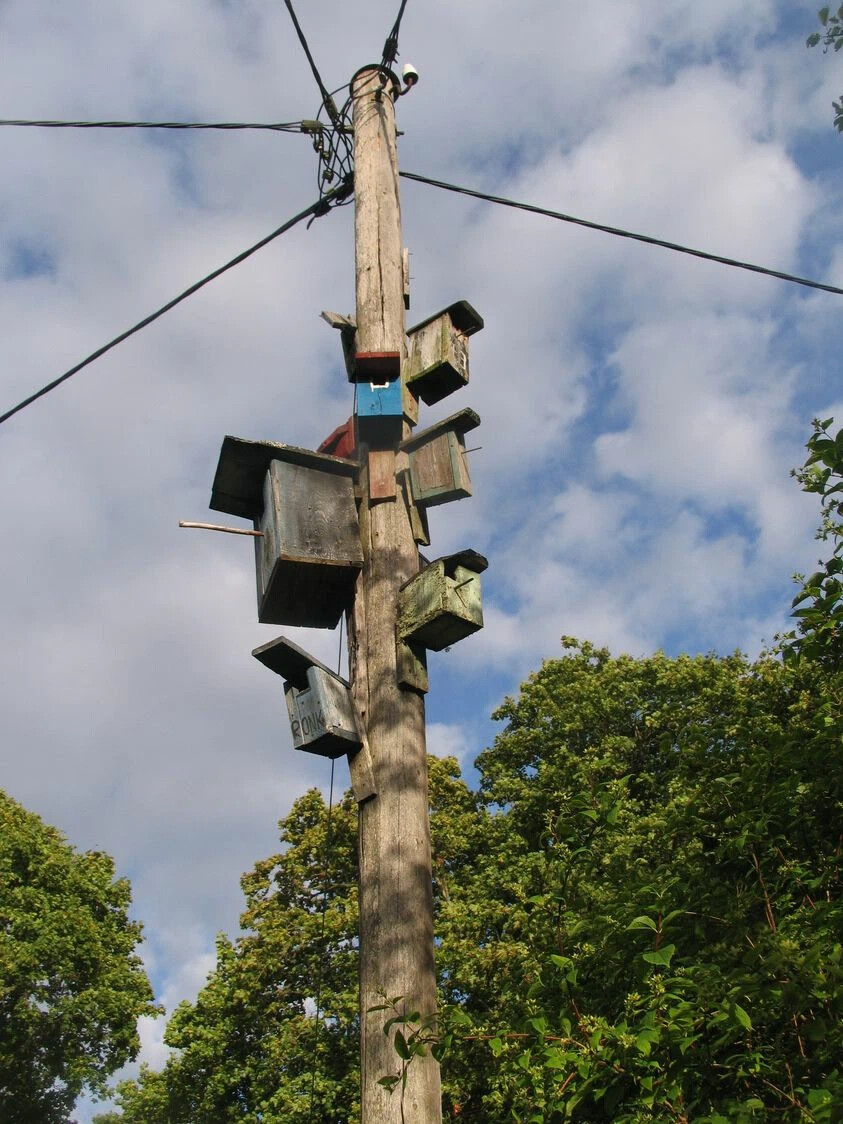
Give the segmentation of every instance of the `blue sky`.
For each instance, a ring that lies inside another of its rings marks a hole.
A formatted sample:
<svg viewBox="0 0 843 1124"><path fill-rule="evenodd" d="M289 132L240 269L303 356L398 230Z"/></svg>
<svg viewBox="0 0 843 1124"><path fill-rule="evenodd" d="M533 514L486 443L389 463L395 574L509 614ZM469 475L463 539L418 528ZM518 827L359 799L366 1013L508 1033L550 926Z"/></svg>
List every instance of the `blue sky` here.
<svg viewBox="0 0 843 1124"><path fill-rule="evenodd" d="M194 994L212 963L215 931L237 931L240 874L276 846L276 821L309 785L328 786L328 764L292 751L279 685L249 655L279 631L256 623L251 546L244 540L177 530L178 519L207 519L210 485L224 434L315 447L352 409L336 335L318 317L322 308L350 311L354 298L352 210L346 208L290 233L0 428L3 644L0 713L4 788L83 847L105 848L133 882L136 913L147 925L143 954L165 1005ZM471 459L475 497L431 512L432 554L469 546L487 555L484 631L430 660L429 748L471 761L493 735L490 710L571 633L628 653L757 650L787 623L791 572L812 566L817 507L790 479L815 415L843 417L840 299L402 181L403 236L413 255L410 325L461 297L472 301L487 325L473 340L470 387L424 413L422 424L469 405L483 417ZM773 0L619 0L611 6L529 0L516 4L409 0L402 27L399 61L415 63L422 80L398 106L402 168L843 286L843 227L838 192L843 140L833 129L831 103L843 90L840 59L803 46L816 21L814 4ZM0 341L5 409L314 201L315 160L307 138L271 133L160 134L0 129ZM0 99L5 117L290 121L315 115L319 96L281 2L110 3L7 0L0 8ZM372 0L363 7L313 0L298 13L330 89L379 55L398 3ZM336 636L301 632L296 639L326 660L334 659ZM163 1021L143 1024L144 1058L160 1062Z"/></svg>

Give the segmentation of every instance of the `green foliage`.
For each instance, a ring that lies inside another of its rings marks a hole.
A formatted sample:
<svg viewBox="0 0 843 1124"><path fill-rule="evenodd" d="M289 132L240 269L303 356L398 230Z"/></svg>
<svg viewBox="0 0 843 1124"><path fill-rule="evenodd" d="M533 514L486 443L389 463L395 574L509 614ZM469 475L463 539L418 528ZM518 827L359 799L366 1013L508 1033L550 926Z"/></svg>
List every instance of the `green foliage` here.
<svg viewBox="0 0 843 1124"><path fill-rule="evenodd" d="M445 999L472 1017L473 1028L447 1061L448 1092L463 1121L585 1121L823 1119L822 1099L843 1097L839 1065L843 995L839 853L841 807L839 752L843 722L825 723L830 674L812 665L786 666L769 655L752 664L741 657L613 658L604 650L567 640L565 658L547 662L498 713L508 726L481 758L482 794L496 837L494 848L465 857L438 922Z"/></svg>
<svg viewBox="0 0 843 1124"><path fill-rule="evenodd" d="M113 861L102 852L77 853L57 831L0 791L0 1118L7 1124L52 1124L66 1121L77 1097L83 1090L102 1094L108 1075L138 1053L136 1021L139 1015L155 1013L149 982L134 951L141 935L141 926L127 917L131 898L127 879L115 879Z"/></svg>
<svg viewBox="0 0 843 1124"><path fill-rule="evenodd" d="M793 602L793 616L799 620L798 635L790 634L786 637L783 649L786 658L813 661L833 670L840 669L843 656L843 429L831 436L832 417L823 421L813 420L814 432L807 444L809 455L801 470L794 473L804 491L820 495L822 519L816 538L833 543L832 555L826 562L820 561L818 570L806 578L796 575L802 587Z"/></svg>
<svg viewBox="0 0 843 1124"><path fill-rule="evenodd" d="M824 31L814 32L806 39L806 44L810 49L822 43L826 53L830 48L837 52L843 48L843 4L835 11L826 6L819 10L818 19ZM835 114L834 123L837 130L843 132L843 98L833 103Z"/></svg>

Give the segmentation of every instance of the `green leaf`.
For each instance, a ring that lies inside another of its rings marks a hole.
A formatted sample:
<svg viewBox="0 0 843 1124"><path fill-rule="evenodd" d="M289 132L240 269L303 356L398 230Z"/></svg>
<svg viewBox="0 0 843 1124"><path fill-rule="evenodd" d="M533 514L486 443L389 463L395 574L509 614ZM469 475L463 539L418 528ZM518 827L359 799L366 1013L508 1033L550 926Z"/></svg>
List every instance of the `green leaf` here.
<svg viewBox="0 0 843 1124"><path fill-rule="evenodd" d="M669 966L672 958L675 952L675 945L668 944L659 949L642 953L642 957L647 963L658 966Z"/></svg>
<svg viewBox="0 0 843 1124"><path fill-rule="evenodd" d="M627 927L627 930L635 930L648 929L655 932L658 928L656 922L651 918L645 915L640 915L632 920Z"/></svg>
<svg viewBox="0 0 843 1124"><path fill-rule="evenodd" d="M814 1109L831 1104L832 1100L832 1095L828 1089L820 1088L815 1088L808 1091L807 1096L807 1100L810 1108Z"/></svg>
<svg viewBox="0 0 843 1124"><path fill-rule="evenodd" d="M402 1060L409 1061L412 1055L406 1040L400 1029L395 1032L393 1041L394 1047L396 1052Z"/></svg>
<svg viewBox="0 0 843 1124"><path fill-rule="evenodd" d="M743 1007L736 1003L731 1006L731 1012L736 1020L745 1030L752 1030L752 1023L749 1015Z"/></svg>

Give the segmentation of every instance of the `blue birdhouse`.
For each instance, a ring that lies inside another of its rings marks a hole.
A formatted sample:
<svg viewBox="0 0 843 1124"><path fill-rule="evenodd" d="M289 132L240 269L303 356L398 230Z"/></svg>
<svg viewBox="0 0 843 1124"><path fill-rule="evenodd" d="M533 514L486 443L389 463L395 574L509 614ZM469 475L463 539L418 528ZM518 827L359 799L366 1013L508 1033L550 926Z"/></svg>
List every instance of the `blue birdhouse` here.
<svg viewBox="0 0 843 1124"><path fill-rule="evenodd" d="M395 378L383 383L360 382L356 386L356 410L361 440L365 443L375 445L387 445L395 443L401 439L403 418L402 387L400 378Z"/></svg>

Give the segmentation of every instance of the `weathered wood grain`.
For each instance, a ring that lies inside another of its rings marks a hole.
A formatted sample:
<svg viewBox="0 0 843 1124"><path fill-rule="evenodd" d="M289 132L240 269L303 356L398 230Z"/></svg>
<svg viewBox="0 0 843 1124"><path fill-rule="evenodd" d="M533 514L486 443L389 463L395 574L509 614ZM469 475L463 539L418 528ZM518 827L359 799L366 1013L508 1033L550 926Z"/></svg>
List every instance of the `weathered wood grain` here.
<svg viewBox="0 0 843 1124"><path fill-rule="evenodd" d="M454 566L452 576L447 574L444 559L429 565L401 588L397 626L399 638L438 652L483 628L481 581L479 573L460 565Z"/></svg>
<svg viewBox="0 0 843 1124"><path fill-rule="evenodd" d="M322 666L313 665L307 669L307 685L303 689L288 682L284 688L294 748L332 758L358 751L362 746L362 740L358 731L350 692L346 683Z"/></svg>
<svg viewBox="0 0 843 1124"><path fill-rule="evenodd" d="M393 502L369 502L369 484L362 481L359 520L364 562L349 622L349 650L352 693L372 756L379 795L360 805L359 855L361 1064L361 1124L440 1124L441 1096L438 1064L429 1054L412 1061L403 1096L389 1094L377 1081L396 1069L393 1034L383 1035L384 1013L369 1011L385 994L402 996L407 1009L433 1015L436 1003L433 951L432 887L423 696L398 686L396 631L398 588L418 570L418 556L408 508L402 497ZM356 74L352 84L355 157L357 328L360 349L405 351L402 255L392 88L375 67ZM368 475L368 463L362 459L361 475Z"/></svg>
<svg viewBox="0 0 843 1124"><path fill-rule="evenodd" d="M273 442L260 442L226 436L223 441L212 488L210 509L252 519L259 517L263 509L263 488L265 476L273 459L313 468L320 471L355 478L359 467L355 462L297 447Z"/></svg>
<svg viewBox="0 0 843 1124"><path fill-rule="evenodd" d="M472 489L465 450L464 438L453 431L446 431L412 450L409 454L410 478L413 498L421 507L429 507L472 496Z"/></svg>
<svg viewBox="0 0 843 1124"><path fill-rule="evenodd" d="M393 449L378 450L370 449L368 454L369 460L369 496L371 500L395 499L396 494L396 476L395 453Z"/></svg>
<svg viewBox="0 0 843 1124"><path fill-rule="evenodd" d="M273 459L264 480L263 510L255 525L264 535L256 541L256 559L258 580L258 618L263 623L333 628L352 601L357 573L364 563L359 539L353 487L350 477L322 471L303 465Z"/></svg>
<svg viewBox="0 0 843 1124"><path fill-rule="evenodd" d="M428 405L434 404L467 384L469 380L468 337L483 326L483 320L467 301L461 301L409 329L408 355L405 367L405 381L415 395Z"/></svg>

